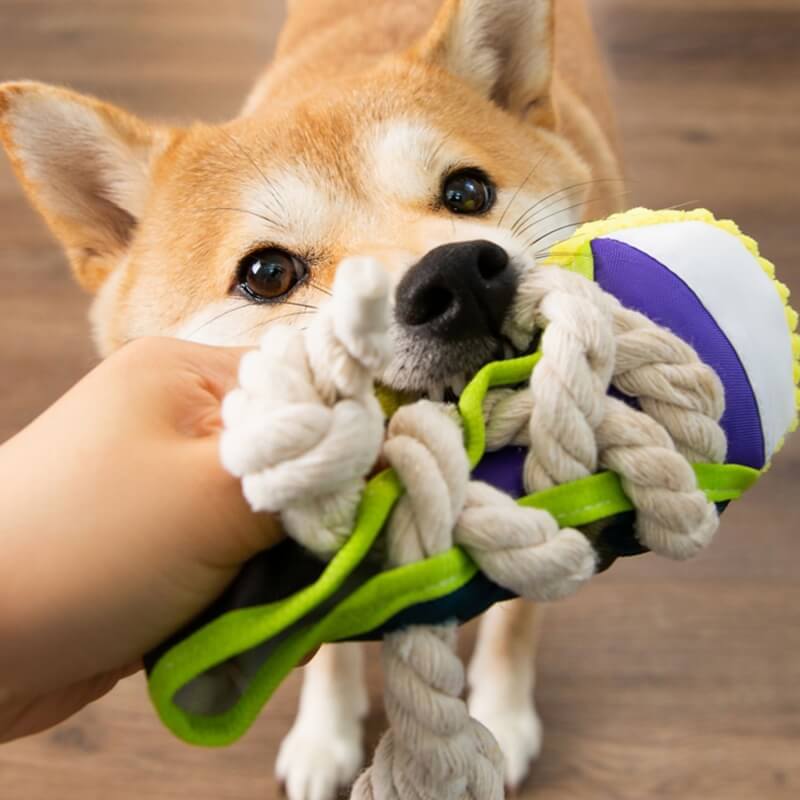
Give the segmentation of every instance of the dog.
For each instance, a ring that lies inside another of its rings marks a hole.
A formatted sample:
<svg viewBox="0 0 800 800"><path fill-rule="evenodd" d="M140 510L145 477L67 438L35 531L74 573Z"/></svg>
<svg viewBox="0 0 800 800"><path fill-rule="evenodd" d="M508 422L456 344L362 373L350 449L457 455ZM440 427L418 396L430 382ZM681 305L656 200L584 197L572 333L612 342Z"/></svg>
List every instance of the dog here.
<svg viewBox="0 0 800 800"><path fill-rule="evenodd" d="M60 88L25 82L0 85L0 135L23 187L65 248L78 282L95 296L90 317L100 354L107 354L138 337L164 335L217 345L249 345L275 321L301 326L326 297L339 261L348 256L373 256L395 280L393 336L396 354L381 382L411 397L455 400L471 375L489 360L516 354L502 330L520 275L547 246L567 236L582 219L604 216L619 207L621 174L604 71L583 0L288 0L288 19L272 64L256 85L238 118L223 125L180 128L146 123L113 106ZM361 725L368 705L359 645L325 646L307 667L298 716L280 751L276 767L290 800L330 800L355 777L363 762ZM471 713L494 733L504 753L507 785L518 787L540 749L541 727L533 700L535 655L540 614L535 606L514 600L484 614L469 674Z"/></svg>

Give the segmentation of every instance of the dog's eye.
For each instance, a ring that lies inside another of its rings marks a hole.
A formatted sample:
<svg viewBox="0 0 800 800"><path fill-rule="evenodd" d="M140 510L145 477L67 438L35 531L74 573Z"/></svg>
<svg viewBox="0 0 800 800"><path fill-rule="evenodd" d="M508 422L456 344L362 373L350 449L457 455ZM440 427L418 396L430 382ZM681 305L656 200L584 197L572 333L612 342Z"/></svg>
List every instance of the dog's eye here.
<svg viewBox="0 0 800 800"><path fill-rule="evenodd" d="M494 201L494 189L487 176L475 169L469 169L456 172L447 177L444 183L442 200L445 206L453 213L464 215L474 215L489 211Z"/></svg>
<svg viewBox="0 0 800 800"><path fill-rule="evenodd" d="M244 258L240 264L238 275L238 286L243 293L254 300L261 301L276 300L287 294L306 274L306 265L296 257L282 250L272 248L255 251Z"/></svg>

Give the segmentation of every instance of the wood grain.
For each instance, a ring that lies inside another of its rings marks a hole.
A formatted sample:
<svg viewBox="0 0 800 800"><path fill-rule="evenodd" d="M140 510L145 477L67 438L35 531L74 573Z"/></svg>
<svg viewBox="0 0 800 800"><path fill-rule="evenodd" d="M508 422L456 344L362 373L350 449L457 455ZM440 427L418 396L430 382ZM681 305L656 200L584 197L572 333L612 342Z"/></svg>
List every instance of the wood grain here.
<svg viewBox="0 0 800 800"><path fill-rule="evenodd" d="M797 490L800 473L800 439L783 451L767 479L745 501L726 512L722 533L712 550L692 564L677 565L649 557L621 563L578 596L551 609L545 632L537 693L546 728L545 750L522 795L548 800L786 800L800 796L800 519ZM800 166L800 8L795 0L594 0L593 8L614 72L621 127L635 201L651 205L700 204L737 219L779 265L783 279L800 292L796 237ZM283 12L280 2L257 0L0 0L0 78L31 78L73 85L154 117L174 120L223 118L236 110L250 81L270 53ZM129 679L109 696L50 733L0 748L1 800L185 800L261 800L280 796L271 771L279 742L293 718L299 678L290 679L243 742L227 750L194 750L172 739L154 718L141 678ZM71 284L64 260L14 183L4 161L0 167L0 438L11 436L94 363L85 317L88 300ZM371 692L377 708L368 721L370 747L381 729L380 675L370 669Z"/></svg>

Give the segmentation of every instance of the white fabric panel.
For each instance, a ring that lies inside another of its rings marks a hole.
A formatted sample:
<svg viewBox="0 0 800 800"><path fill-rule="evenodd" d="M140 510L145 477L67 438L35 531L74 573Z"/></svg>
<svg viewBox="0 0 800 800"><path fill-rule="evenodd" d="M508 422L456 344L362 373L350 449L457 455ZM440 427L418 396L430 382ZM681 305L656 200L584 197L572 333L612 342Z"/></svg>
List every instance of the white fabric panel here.
<svg viewBox="0 0 800 800"><path fill-rule="evenodd" d="M750 380L760 412L765 441L766 459L770 458L794 419L795 409L791 340L782 302L773 283L740 240L720 228L698 221L654 225L620 231L605 237L631 245L647 253L668 267L692 289L715 319L737 352Z"/></svg>

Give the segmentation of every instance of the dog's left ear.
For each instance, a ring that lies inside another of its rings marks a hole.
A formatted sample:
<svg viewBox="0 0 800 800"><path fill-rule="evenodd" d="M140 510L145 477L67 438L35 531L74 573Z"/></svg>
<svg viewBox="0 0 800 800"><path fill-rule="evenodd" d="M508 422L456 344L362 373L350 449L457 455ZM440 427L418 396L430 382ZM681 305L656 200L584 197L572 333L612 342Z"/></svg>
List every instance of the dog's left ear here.
<svg viewBox="0 0 800 800"><path fill-rule="evenodd" d="M0 83L0 139L23 186L34 204L65 248L77 279L87 290L96 291L125 255L143 210L150 189L153 164L170 142L173 134L169 129L149 125L116 107L64 89L31 82Z"/></svg>
<svg viewBox="0 0 800 800"><path fill-rule="evenodd" d="M554 27L553 0L446 0L431 29L412 52L414 56L442 67L512 113L530 118L538 124L551 127L554 123L550 94L552 74Z"/></svg>

